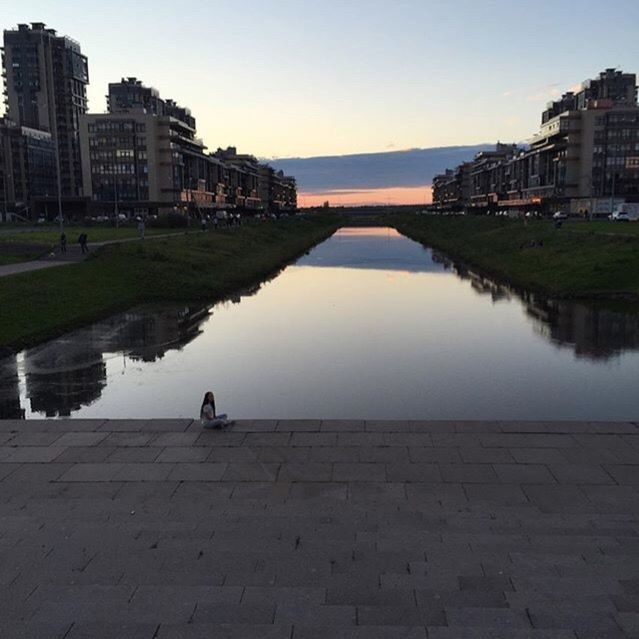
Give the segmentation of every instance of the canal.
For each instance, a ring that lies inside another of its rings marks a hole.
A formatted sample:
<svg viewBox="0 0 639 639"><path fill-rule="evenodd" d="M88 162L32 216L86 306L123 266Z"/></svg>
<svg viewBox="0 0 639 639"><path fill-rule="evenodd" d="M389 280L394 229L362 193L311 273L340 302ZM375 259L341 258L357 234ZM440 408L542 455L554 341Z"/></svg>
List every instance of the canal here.
<svg viewBox="0 0 639 639"><path fill-rule="evenodd" d="M388 228L344 228L272 279L211 307L133 309L0 361L0 417L56 416L130 418L196 416L204 391L215 390L218 408L238 418L464 419L553 420L633 420L639 416L639 317L599 306L555 300L509 288L460 265Z"/></svg>

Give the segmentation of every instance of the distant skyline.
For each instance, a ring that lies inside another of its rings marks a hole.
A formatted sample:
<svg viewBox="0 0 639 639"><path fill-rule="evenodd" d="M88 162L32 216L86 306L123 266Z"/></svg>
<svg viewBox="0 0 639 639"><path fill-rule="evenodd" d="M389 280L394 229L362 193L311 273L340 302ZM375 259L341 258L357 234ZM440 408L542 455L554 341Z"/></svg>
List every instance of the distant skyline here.
<svg viewBox="0 0 639 639"><path fill-rule="evenodd" d="M440 0L353 1L247 0L240 7L233 0L191 1L183 11L167 0L128 2L32 0L28 3L4 2L0 24L5 29L15 28L18 23L39 21L79 41L90 62L89 111L104 112L107 84L132 75L191 109L197 120L198 134L211 150L231 145L262 158L312 157L528 139L534 133L545 103L609 66L639 73L639 40L636 36L639 8L637 0L583 1L576 6L572 0L539 0L534 3L508 0L459 0L453 4Z"/></svg>

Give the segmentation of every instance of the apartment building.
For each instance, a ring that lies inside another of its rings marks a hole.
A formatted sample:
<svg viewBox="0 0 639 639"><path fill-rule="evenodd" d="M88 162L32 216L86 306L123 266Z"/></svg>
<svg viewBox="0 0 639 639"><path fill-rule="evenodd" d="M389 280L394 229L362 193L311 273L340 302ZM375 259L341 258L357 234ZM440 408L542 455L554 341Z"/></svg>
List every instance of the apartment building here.
<svg viewBox="0 0 639 639"><path fill-rule="evenodd" d="M214 155L218 159L226 166L228 174L227 180L228 184L228 203L235 208L253 210L261 208L262 201L259 196L260 162L251 154L238 154L236 147L229 147L225 149L218 148Z"/></svg>
<svg viewBox="0 0 639 639"><path fill-rule="evenodd" d="M155 89L145 86L136 78L123 78L121 82L109 84L107 114L85 114L80 119L80 133L83 164L83 188L90 200L89 210L95 214L123 213L129 215L140 215L164 213L187 213L198 216L205 215L217 209L230 208L248 212L264 209L275 210L290 210L296 208L295 181L262 164L252 155L238 153L236 148L218 149L214 154L206 153L206 147L196 134L196 120L188 109L171 100L163 99Z"/></svg>
<svg viewBox="0 0 639 639"><path fill-rule="evenodd" d="M438 177L433 199L437 207L472 208L479 211L503 209L532 210L548 213L558 209L567 210L584 215L607 215L616 201L639 201L639 110L635 75L607 68L595 79L585 81L578 92L566 92L560 99L549 103L542 114L539 131L532 137L527 148L499 145L494 153L477 155L471 163L471 190L468 197L459 190L455 193L452 184L446 189L446 174Z"/></svg>
<svg viewBox="0 0 639 639"><path fill-rule="evenodd" d="M221 163L211 161L206 154L203 142L196 137L195 120L189 110L170 100L163 100L155 89L145 86L135 78L127 78L118 83L109 84L108 110L107 114L85 114L80 121L80 134L83 163L83 188L91 201L90 212L112 214L115 210L127 214L143 214L215 207L216 203L225 201L225 192L218 186L224 183L224 172Z"/></svg>
<svg viewBox="0 0 639 639"><path fill-rule="evenodd" d="M281 170L277 171L272 167L268 165L260 165L259 188L259 195L264 209L271 213L288 212L295 210L297 206L296 183L295 178L291 176L286 176Z"/></svg>
<svg viewBox="0 0 639 639"><path fill-rule="evenodd" d="M73 207L73 201L83 197L82 169L80 153L79 124L80 116L87 111L86 89L89 79L87 58L82 54L80 44L66 36L61 36L40 21L29 24L20 24L16 29L4 31L4 45L2 58L5 87L5 104L7 117L19 126L50 133L57 155L61 196L65 198L67 207Z"/></svg>

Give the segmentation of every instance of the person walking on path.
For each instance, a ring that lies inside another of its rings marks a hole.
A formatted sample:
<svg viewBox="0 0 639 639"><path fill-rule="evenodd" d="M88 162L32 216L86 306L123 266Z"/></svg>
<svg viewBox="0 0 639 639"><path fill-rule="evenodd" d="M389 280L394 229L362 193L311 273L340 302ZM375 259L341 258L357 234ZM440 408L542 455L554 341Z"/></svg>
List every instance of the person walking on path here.
<svg viewBox="0 0 639 639"><path fill-rule="evenodd" d="M140 239L144 240L145 236L145 223L143 219L140 219L137 226L138 231L140 238Z"/></svg>
<svg viewBox="0 0 639 639"><path fill-rule="evenodd" d="M85 254L89 252L88 245L88 238L87 234L83 232L78 238L78 242L80 246L82 254Z"/></svg>
<svg viewBox="0 0 639 639"><path fill-rule="evenodd" d="M66 234L62 231L60 238L60 250L61 254L66 254L67 252L67 239Z"/></svg>
<svg viewBox="0 0 639 639"><path fill-rule="evenodd" d="M204 428L215 428L220 429L232 425L233 421L228 420L227 414L217 414L216 412L214 395L212 391L208 391L204 397L200 412L200 418Z"/></svg>

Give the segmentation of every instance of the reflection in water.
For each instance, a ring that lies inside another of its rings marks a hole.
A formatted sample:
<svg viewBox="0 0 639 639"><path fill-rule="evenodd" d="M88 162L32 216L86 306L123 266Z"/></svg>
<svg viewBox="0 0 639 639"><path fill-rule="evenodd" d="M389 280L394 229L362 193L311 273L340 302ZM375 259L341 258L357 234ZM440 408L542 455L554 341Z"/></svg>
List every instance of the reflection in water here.
<svg viewBox="0 0 639 639"><path fill-rule="evenodd" d="M239 418L262 417L453 419L635 419L639 408L633 386L639 372L639 317L599 306L553 300L500 283L403 237L392 229L343 229L266 284L254 287L210 308L134 309L19 354L0 359L0 417L40 416L137 417L194 416L202 391L214 388L224 409Z"/></svg>
<svg viewBox="0 0 639 639"><path fill-rule="evenodd" d="M0 419L19 419L23 417L23 410L20 402L19 379L18 374L17 359L15 355L9 355L0 360Z"/></svg>
<svg viewBox="0 0 639 639"><path fill-rule="evenodd" d="M109 353L121 353L125 360L152 362L162 358L168 349L179 349L199 334L199 326L208 315L208 309L199 307L178 309L146 310L136 310L114 316L84 329L80 329L64 337L25 351L22 357L26 394L30 401L30 412L42 413L48 417L59 416L69 416L83 406L87 406L98 400L107 383L107 368L105 360ZM20 412L14 409L16 395L19 403L17 366L15 356L1 363L2 379L1 407L9 416L18 417ZM13 361L15 387L6 384L11 378Z"/></svg>
<svg viewBox="0 0 639 639"><path fill-rule="evenodd" d="M514 287L494 280L446 257L446 256L433 250L433 261L443 265L447 269L452 269L461 279L469 280L473 289L480 295L489 295L493 302L505 300L519 299L524 306L527 315L532 322L534 331L561 347L572 348L577 357L598 360L605 360L627 351L639 349L639 315L612 310L604 306L551 298Z"/></svg>
<svg viewBox="0 0 639 639"><path fill-rule="evenodd" d="M639 349L639 319L637 315L626 314L584 304L543 298L531 294L524 297L527 310L532 319L535 331L549 338L559 345L574 348L575 356L597 360L605 360L625 352Z"/></svg>

